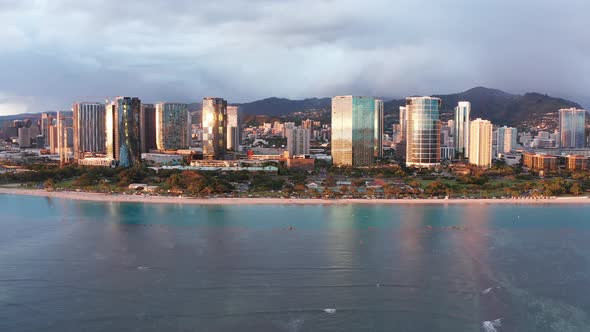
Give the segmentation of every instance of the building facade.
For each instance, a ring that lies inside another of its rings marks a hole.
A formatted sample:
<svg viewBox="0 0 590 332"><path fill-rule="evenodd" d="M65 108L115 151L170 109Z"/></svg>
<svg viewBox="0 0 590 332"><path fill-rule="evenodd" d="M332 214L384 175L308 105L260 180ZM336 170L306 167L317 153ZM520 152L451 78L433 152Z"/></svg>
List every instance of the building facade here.
<svg viewBox="0 0 590 332"><path fill-rule="evenodd" d="M471 106L470 102L464 101L460 101L455 109L454 132L454 139L455 149L458 154L463 158L469 158L470 119Z"/></svg>
<svg viewBox="0 0 590 332"><path fill-rule="evenodd" d="M187 104L177 103L160 103L156 105L156 144L158 150L176 150L189 148L191 140L191 126L189 113Z"/></svg>
<svg viewBox="0 0 590 332"><path fill-rule="evenodd" d="M523 166L534 170L545 171L553 171L557 169L557 157L549 155L530 153L523 153Z"/></svg>
<svg viewBox="0 0 590 332"><path fill-rule="evenodd" d="M383 100L375 99L375 111L374 118L375 122L374 127L374 135L375 139L374 146L375 144L375 149L374 158L383 158L383 117L384 105Z"/></svg>
<svg viewBox="0 0 590 332"><path fill-rule="evenodd" d="M107 104L106 111L106 147L107 157L118 161L119 165L123 167L130 167L141 162L141 145L140 122L141 103L139 98L131 97L117 97L115 100Z"/></svg>
<svg viewBox="0 0 590 332"><path fill-rule="evenodd" d="M310 154L310 150L311 130L298 127L293 128L288 128L284 131L287 138L287 151L289 152L289 156L292 157L296 155L306 155Z"/></svg>
<svg viewBox="0 0 590 332"><path fill-rule="evenodd" d="M441 99L432 97L410 97L406 99L407 130L406 133L406 166L411 167L423 167L427 168L434 167L440 164L441 156L440 132L441 128L441 123L439 119L439 110L442 103Z"/></svg>
<svg viewBox="0 0 590 332"><path fill-rule="evenodd" d="M516 128L504 126L497 129L497 153L509 153L517 148L517 140L518 134Z"/></svg>
<svg viewBox="0 0 590 332"><path fill-rule="evenodd" d="M590 160L588 157L581 155L568 155L566 158L566 164L567 170L574 171L588 171L590 168Z"/></svg>
<svg viewBox="0 0 590 332"><path fill-rule="evenodd" d="M74 104L72 109L73 113L73 127L74 159L83 159L86 153L104 153L105 149L106 132L105 125L105 105L101 103L93 103L84 102Z"/></svg>
<svg viewBox="0 0 590 332"><path fill-rule="evenodd" d="M352 166L356 167L373 165L376 152L375 141L375 132L380 130L376 126L379 120L376 120L376 116L380 111L376 110L379 106L375 99L371 97L349 96L337 96L332 98L332 121L331 119L332 141L331 149L334 164L340 166Z"/></svg>
<svg viewBox="0 0 590 332"><path fill-rule="evenodd" d="M156 108L154 104L141 104L140 117L140 127L141 149L142 153L147 153L153 150L157 149L156 136Z"/></svg>
<svg viewBox="0 0 590 332"><path fill-rule="evenodd" d="M581 148L585 147L585 133L586 111L584 110L573 108L568 109L559 109L559 130L560 134L559 145L560 148Z"/></svg>
<svg viewBox="0 0 590 332"><path fill-rule="evenodd" d="M492 157L492 135L493 127L490 121L478 118L470 123L469 150L469 162L474 165L485 168L491 167Z"/></svg>
<svg viewBox="0 0 590 332"><path fill-rule="evenodd" d="M239 151L241 142L241 114L239 106L227 106L227 149L233 151Z"/></svg>
<svg viewBox="0 0 590 332"><path fill-rule="evenodd" d="M227 148L227 101L221 98L208 97L203 99L202 108L203 151L203 156L207 159L224 159Z"/></svg>

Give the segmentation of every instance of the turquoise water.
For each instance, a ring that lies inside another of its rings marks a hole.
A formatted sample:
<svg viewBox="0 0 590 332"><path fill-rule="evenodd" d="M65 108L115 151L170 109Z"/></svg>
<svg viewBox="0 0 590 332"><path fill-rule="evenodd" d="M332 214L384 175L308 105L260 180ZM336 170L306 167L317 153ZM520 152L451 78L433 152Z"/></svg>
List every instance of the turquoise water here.
<svg viewBox="0 0 590 332"><path fill-rule="evenodd" d="M0 331L417 331L586 331L590 330L590 205L423 205L418 206L348 205L202 206L88 202L38 197L0 195Z"/></svg>

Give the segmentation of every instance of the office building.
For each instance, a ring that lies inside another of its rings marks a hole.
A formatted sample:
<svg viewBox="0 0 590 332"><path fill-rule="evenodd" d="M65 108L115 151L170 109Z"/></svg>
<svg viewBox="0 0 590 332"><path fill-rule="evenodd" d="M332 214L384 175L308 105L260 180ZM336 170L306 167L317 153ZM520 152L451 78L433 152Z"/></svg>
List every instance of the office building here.
<svg viewBox="0 0 590 332"><path fill-rule="evenodd" d="M560 139L559 138L560 148L581 148L585 147L585 131L586 111L584 110L573 108L568 109L561 109L558 111L559 115L559 125Z"/></svg>
<svg viewBox="0 0 590 332"><path fill-rule="evenodd" d="M191 126L189 113L187 104L175 103L160 103L156 105L156 142L158 150L173 150L186 149L190 146L191 138Z"/></svg>
<svg viewBox="0 0 590 332"><path fill-rule="evenodd" d="M310 150L311 130L298 127L293 128L288 128L284 131L287 138L287 150L291 158L296 155L306 155L310 154Z"/></svg>
<svg viewBox="0 0 590 332"><path fill-rule="evenodd" d="M73 113L73 133L74 159L83 159L86 153L104 153L105 149L106 130L105 127L105 105L101 103L93 103L84 102L74 104L72 109Z"/></svg>
<svg viewBox="0 0 590 332"><path fill-rule="evenodd" d="M141 147L140 124L140 117L141 103L139 98L131 97L117 97L115 100L107 104L106 111L106 147L107 157L116 160L121 167L130 167L141 162Z"/></svg>
<svg viewBox="0 0 590 332"><path fill-rule="evenodd" d="M240 151L241 137L241 114L239 106L227 106L227 149L231 151Z"/></svg>
<svg viewBox="0 0 590 332"><path fill-rule="evenodd" d="M140 113L140 127L141 149L142 153L147 153L153 150L157 149L156 136L156 108L154 104L143 104L142 102Z"/></svg>
<svg viewBox="0 0 590 332"><path fill-rule="evenodd" d="M373 97L345 96L337 96L332 98L332 118L331 122L332 138L331 150L334 164L340 166L352 166L356 167L373 165L376 152L376 139L375 131L380 132L376 125L379 121L375 115L381 112L379 109L380 105Z"/></svg>
<svg viewBox="0 0 590 332"><path fill-rule="evenodd" d="M32 141L31 128L29 127L22 127L18 128L18 144L21 149L24 148L28 148L32 147Z"/></svg>
<svg viewBox="0 0 590 332"><path fill-rule="evenodd" d="M463 158L469 158L469 143L470 132L469 134L470 126L470 116L471 106L470 102L464 101L460 101L455 109L454 132L454 141L456 153L457 153Z"/></svg>
<svg viewBox="0 0 590 332"><path fill-rule="evenodd" d="M400 106L399 109L399 118L400 132L401 140L405 140L406 139L407 125L406 107L404 106Z"/></svg>
<svg viewBox="0 0 590 332"><path fill-rule="evenodd" d="M41 119L41 135L43 135L45 139L45 140L46 145L49 141L49 127L53 124L54 116L48 113L43 113Z"/></svg>
<svg viewBox="0 0 590 332"><path fill-rule="evenodd" d="M375 99L375 107L374 122L375 120L374 129L374 134L375 140L374 145L375 149L374 156L376 158L383 158L383 117L384 105L383 100Z"/></svg>
<svg viewBox="0 0 590 332"><path fill-rule="evenodd" d="M208 97L203 99L202 108L203 151L203 157L206 159L224 159L227 148L227 102L221 98Z"/></svg>
<svg viewBox="0 0 590 332"><path fill-rule="evenodd" d="M497 128L497 153L509 153L517 148L517 135L518 137L517 129L515 128L505 126Z"/></svg>
<svg viewBox="0 0 590 332"><path fill-rule="evenodd" d="M406 166L423 167L427 168L434 167L440 164L441 156L440 132L441 128L441 123L439 119L439 110L442 102L441 99L432 97L410 97L406 99L407 132L406 130Z"/></svg>
<svg viewBox="0 0 590 332"><path fill-rule="evenodd" d="M492 133L493 127L490 121L478 118L470 123L469 135L469 163L480 167L487 168L491 167L492 157Z"/></svg>
<svg viewBox="0 0 590 332"><path fill-rule="evenodd" d="M57 153L59 154L61 164L66 163L70 161L70 156L73 151L74 142L73 125L73 112L69 111L69 112L58 111L56 116L57 138Z"/></svg>

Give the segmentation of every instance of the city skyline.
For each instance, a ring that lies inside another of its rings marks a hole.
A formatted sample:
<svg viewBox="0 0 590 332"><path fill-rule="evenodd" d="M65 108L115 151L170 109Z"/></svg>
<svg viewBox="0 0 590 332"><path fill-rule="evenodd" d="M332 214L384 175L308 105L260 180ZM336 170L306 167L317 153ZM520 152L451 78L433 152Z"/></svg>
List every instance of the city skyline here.
<svg viewBox="0 0 590 332"><path fill-rule="evenodd" d="M243 102L273 96L300 99L307 97L349 94L394 97L461 91L473 86L491 86L515 93L538 91L574 100L590 109L590 98L585 88L590 85L589 46L585 41L587 1L575 0L564 6L558 3L539 3L526 0L515 3L504 0L482 4L464 0L452 1L369 1L363 4L363 11L356 10L353 1L340 2L337 7L330 1L287 1L276 3L226 0L214 3L198 4L183 1L172 6L160 0L118 3L111 0L101 2L73 3L63 0L34 2L5 0L0 3L0 16L5 24L0 39L4 46L0 56L0 69L6 79L0 85L0 111L2 115L63 109L83 96L124 94L186 103L211 95L232 96L232 102ZM107 23L107 14L116 11L124 15L134 13L134 25L120 19ZM552 45L567 43L569 52L558 52ZM538 17L552 17L552 24L548 25ZM443 25L439 24L445 17L454 17ZM418 15L424 16L421 24L416 24ZM534 53L536 61L528 61Z"/></svg>

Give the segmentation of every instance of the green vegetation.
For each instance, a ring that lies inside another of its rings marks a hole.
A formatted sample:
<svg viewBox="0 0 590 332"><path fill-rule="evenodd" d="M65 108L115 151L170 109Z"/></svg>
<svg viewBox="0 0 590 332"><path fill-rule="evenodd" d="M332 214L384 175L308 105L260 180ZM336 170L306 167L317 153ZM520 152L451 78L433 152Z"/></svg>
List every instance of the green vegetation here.
<svg viewBox="0 0 590 332"><path fill-rule="evenodd" d="M32 188L42 188L46 190L79 190L105 193L140 192L146 188L130 189L129 184L140 183L150 186L149 194L166 195L180 195L198 197L223 196L234 197L290 197L313 198L423 198L435 197L470 198L484 198L520 196L532 197L570 195L578 196L590 191L590 172L573 173L562 170L541 178L532 174L522 174L521 169L499 164L486 171L466 165L467 175L453 175L452 169L442 167L436 170L417 170L391 165L368 168L338 168L320 164L313 172L297 171L280 168L279 174L239 172L206 172L171 170L156 170L139 166L127 169L98 167L30 165L26 171L0 174L0 184L19 183Z"/></svg>

